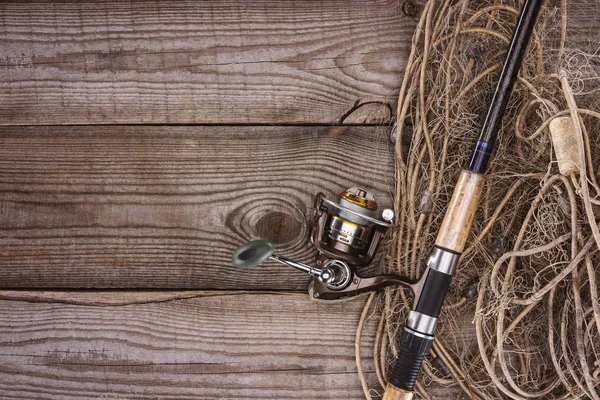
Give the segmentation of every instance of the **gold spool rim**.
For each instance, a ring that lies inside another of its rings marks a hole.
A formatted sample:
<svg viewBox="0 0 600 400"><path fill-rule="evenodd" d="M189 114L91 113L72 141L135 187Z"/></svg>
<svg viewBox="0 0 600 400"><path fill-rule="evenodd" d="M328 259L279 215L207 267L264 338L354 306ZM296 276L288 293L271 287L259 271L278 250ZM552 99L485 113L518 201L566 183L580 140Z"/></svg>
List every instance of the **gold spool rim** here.
<svg viewBox="0 0 600 400"><path fill-rule="evenodd" d="M371 210L376 211L377 209L377 203L373 200L369 200L365 198L357 196L347 191L346 191L342 193L341 192L340 197L352 203L368 209Z"/></svg>

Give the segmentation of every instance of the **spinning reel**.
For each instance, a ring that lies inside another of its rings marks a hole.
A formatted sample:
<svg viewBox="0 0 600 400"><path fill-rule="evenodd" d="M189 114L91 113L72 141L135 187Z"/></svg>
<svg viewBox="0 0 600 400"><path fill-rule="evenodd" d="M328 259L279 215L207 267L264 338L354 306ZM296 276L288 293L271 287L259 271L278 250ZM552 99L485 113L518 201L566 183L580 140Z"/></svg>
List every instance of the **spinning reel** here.
<svg viewBox="0 0 600 400"><path fill-rule="evenodd" d="M334 300L394 285L399 285L411 287L412 283L397 276L389 274L366 278L360 277L356 272L356 267L365 266L372 261L383 235L391 225L394 215L392 209L384 209L380 212L373 196L370 192L357 188L350 188L340 194L338 202L327 199L323 193L318 193L315 200L311 241L318 251L316 266L307 265L274 254L274 245L270 242L263 240L248 242L237 249L232 258L233 266L251 268L269 259L307 273L313 278L309 286L309 293L312 298L323 300Z"/></svg>

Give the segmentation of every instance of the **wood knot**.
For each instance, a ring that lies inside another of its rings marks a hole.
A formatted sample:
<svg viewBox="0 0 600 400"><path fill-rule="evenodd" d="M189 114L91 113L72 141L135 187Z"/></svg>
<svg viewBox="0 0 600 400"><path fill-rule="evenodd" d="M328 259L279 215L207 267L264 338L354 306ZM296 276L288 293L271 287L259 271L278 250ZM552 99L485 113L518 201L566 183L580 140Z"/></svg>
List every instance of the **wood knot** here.
<svg viewBox="0 0 600 400"><path fill-rule="evenodd" d="M383 124L388 123L391 121L393 114L392 105L386 102L376 101L370 101L362 102L358 99L349 110L342 115L338 122L339 124L350 123L376 123Z"/></svg>
<svg viewBox="0 0 600 400"><path fill-rule="evenodd" d="M402 5L402 10L405 15L409 17L416 17L419 11L419 8L414 2L410 1L405 1Z"/></svg>
<svg viewBox="0 0 600 400"><path fill-rule="evenodd" d="M270 212L262 216L256 223L256 230L260 237L276 244L284 244L298 239L298 237L302 235L302 223L292 215L276 211L274 212Z"/></svg>

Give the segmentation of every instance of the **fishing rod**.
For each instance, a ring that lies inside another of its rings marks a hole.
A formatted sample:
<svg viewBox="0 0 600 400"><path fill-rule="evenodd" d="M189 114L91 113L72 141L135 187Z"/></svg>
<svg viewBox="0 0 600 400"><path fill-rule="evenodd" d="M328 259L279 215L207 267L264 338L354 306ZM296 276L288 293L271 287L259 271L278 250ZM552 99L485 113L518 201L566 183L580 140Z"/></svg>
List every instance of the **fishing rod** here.
<svg viewBox="0 0 600 400"><path fill-rule="evenodd" d="M511 92L514 81L521 66L523 55L526 49L543 0L526 0L519 15L499 79L485 118L479 138L474 147L466 170L461 172L436 239L434 248L427 262L427 267L418 283L413 286L413 305L408 315L407 322L400 343L400 351L387 385L383 400L411 400L414 395L414 389L424 358L429 352L434 340L434 330L447 291L468 237L484 184L484 176Z"/></svg>
<svg viewBox="0 0 600 400"><path fill-rule="evenodd" d="M232 265L241 268L253 268L266 261L276 262L308 274L311 278L308 288L310 299L320 301L333 301L380 289L389 286L401 286L412 291L412 305L400 343L400 353L390 377L383 400L409 400L413 398L415 385L422 363L434 340L434 331L444 299L470 231L474 216L482 191L486 169L508 100L537 16L543 0L526 0L520 13L504 64L478 140L473 149L467 169L461 172L427 264L427 268L418 281L412 281L393 274L386 274L369 277L361 277L356 269L367 265L373 260L382 238L393 222L394 212L389 208L379 208L372 192L354 186L340 193L337 199L328 199L322 192L316 195L313 207L311 241L317 251L315 266L305 264L274 254L275 245L265 240L255 240L242 245L232 255Z"/></svg>

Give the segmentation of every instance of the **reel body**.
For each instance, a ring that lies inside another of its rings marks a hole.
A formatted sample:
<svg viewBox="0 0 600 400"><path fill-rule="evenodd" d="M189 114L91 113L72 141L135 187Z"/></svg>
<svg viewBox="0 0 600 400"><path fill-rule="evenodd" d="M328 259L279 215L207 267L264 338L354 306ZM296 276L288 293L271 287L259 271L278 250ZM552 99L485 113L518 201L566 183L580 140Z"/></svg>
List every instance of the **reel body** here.
<svg viewBox="0 0 600 400"><path fill-rule="evenodd" d="M311 241L318 251L317 266L326 268L334 265L343 270L353 279L347 279L341 284L334 287L314 278L309 286L309 292L313 298L325 300L355 293L361 286L362 279L356 273L356 267L368 265L372 260L384 234L391 225L394 214L392 210L387 208L378 213L378 206L373 195L369 191L354 187L340 193L338 202L327 199L323 193L318 193L315 197L313 223ZM373 282L368 285L372 286Z"/></svg>

